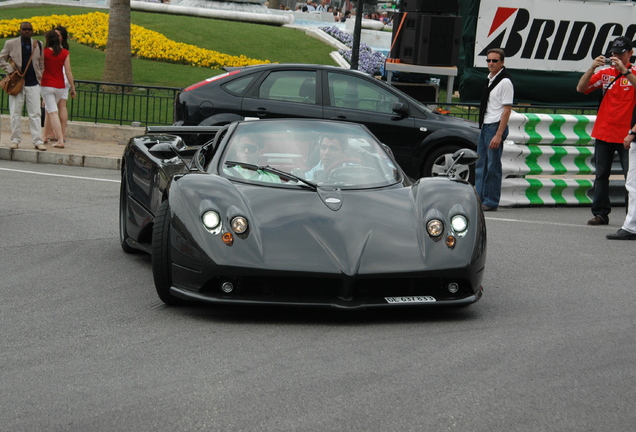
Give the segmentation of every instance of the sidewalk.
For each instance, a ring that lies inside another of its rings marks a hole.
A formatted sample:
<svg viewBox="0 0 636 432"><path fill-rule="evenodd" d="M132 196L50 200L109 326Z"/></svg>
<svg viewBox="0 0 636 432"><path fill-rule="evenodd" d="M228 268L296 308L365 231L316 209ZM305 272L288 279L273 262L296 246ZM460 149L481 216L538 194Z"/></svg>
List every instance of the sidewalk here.
<svg viewBox="0 0 636 432"><path fill-rule="evenodd" d="M64 149L54 148L50 144L46 144L47 151L36 150L31 140L27 118L22 118L22 141L18 149L9 149L11 132L9 115L1 115L0 120L0 160L6 160L36 163L56 164L107 169L120 169L122 156L125 145L131 137L145 134L145 128L126 126L98 124L82 122L69 122L67 126L67 142Z"/></svg>

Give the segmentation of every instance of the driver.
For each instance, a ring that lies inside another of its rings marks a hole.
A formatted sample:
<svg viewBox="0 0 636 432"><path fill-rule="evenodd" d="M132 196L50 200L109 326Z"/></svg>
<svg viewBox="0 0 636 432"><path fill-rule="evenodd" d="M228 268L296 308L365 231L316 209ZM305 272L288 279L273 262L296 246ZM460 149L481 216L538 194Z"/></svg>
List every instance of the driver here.
<svg viewBox="0 0 636 432"><path fill-rule="evenodd" d="M258 165L263 153L262 147L253 135L249 134L240 136L232 145L229 155L225 162L242 162L248 165ZM229 168L224 168L226 173L235 177L240 176L247 179L270 183L281 183L280 177L272 173L257 169L244 168L239 164Z"/></svg>
<svg viewBox="0 0 636 432"><path fill-rule="evenodd" d="M339 165L338 162L345 160L347 151L347 140L344 138L337 135L326 135L321 138L319 148L320 160L316 166L304 174L305 179L310 180L324 180L326 177L327 171L332 169Z"/></svg>

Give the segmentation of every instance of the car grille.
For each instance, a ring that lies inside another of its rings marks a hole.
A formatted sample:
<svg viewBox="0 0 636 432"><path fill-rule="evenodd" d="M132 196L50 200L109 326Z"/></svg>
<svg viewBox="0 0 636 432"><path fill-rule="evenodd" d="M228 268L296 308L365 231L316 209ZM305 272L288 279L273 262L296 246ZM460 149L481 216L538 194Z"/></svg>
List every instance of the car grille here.
<svg viewBox="0 0 636 432"><path fill-rule="evenodd" d="M432 296L438 300L455 300L465 298L475 294L469 281L463 280L448 280L439 278L316 278L300 277L296 278L284 277L271 277L267 278L249 277L240 277L227 279L218 278L210 281L200 290L200 294L226 300L236 300L262 302L281 302L315 304L329 304L335 301L365 304L384 303L384 297L414 296ZM234 288L231 293L222 293L220 286L226 281L231 282ZM446 288L451 281L459 284L459 290L452 295Z"/></svg>

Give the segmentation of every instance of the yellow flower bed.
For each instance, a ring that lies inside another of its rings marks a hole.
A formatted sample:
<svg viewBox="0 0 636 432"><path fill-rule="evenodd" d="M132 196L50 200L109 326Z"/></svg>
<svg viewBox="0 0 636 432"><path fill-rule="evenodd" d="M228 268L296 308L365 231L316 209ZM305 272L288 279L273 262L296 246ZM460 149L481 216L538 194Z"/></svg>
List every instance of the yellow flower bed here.
<svg viewBox="0 0 636 432"><path fill-rule="evenodd" d="M193 66L219 69L228 66L236 67L268 63L270 61L251 59L244 56L233 56L170 40L161 34L133 24L131 28L131 50L133 55L139 58L190 65ZM70 38L81 44L88 45L101 50L105 50L107 42L108 30L108 14L99 12L89 13L90 14L69 16L65 15L57 15L34 17L28 19L34 29L34 34L42 34L59 24L67 29ZM19 26L23 19L12 19L10 20L0 20L0 37L4 38L19 36Z"/></svg>

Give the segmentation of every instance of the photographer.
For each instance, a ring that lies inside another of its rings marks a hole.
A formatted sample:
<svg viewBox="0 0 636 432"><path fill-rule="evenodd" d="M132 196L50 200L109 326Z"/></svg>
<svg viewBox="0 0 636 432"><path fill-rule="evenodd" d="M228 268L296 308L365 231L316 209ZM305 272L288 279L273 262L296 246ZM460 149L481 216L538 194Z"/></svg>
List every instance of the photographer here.
<svg viewBox="0 0 636 432"><path fill-rule="evenodd" d="M615 152L618 153L624 176L627 176L628 160L628 152L623 143L625 136L631 128L632 113L636 102L636 93L634 87L636 83L635 69L630 63L630 59L633 53L631 41L625 37L618 37L612 42L610 50L612 57L597 56L591 66L583 75L577 85L576 91L587 94L598 89L602 89L603 95L598 111L592 134L595 139L595 151L594 155L596 172L594 184L594 194L591 210L594 217L587 222L588 225L608 225L611 208L609 193L609 179ZM594 72L597 68L602 66L606 67Z"/></svg>

